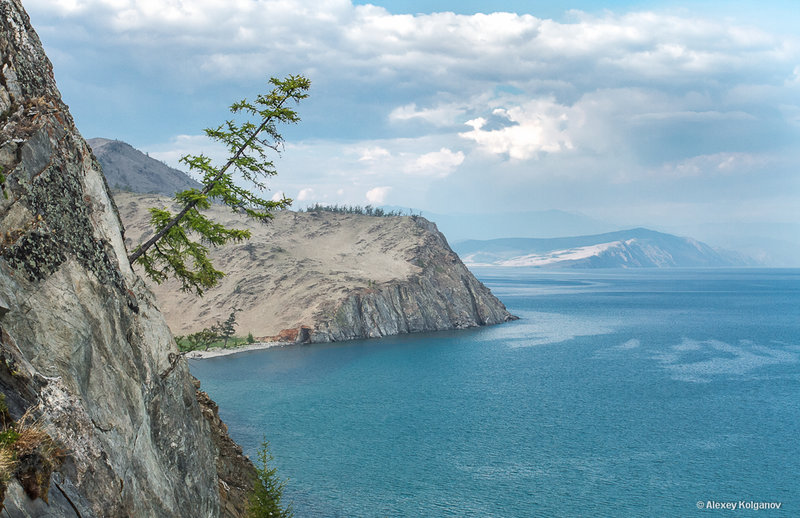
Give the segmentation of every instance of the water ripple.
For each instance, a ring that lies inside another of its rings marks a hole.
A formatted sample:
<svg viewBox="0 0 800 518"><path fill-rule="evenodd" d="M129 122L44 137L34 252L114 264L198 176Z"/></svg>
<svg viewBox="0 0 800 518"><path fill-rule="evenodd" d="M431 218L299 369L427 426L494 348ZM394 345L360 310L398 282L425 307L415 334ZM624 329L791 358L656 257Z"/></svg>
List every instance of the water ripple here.
<svg viewBox="0 0 800 518"><path fill-rule="evenodd" d="M655 354L651 357L658 361L662 367L671 373L673 379L692 382L709 382L712 376L721 375L729 375L740 376L748 374L759 368L770 365L798 363L800 359L799 353L776 344L772 346L759 345L750 340L743 339L736 345L712 339L706 340L697 340L684 338L682 342L671 347L668 351Z"/></svg>

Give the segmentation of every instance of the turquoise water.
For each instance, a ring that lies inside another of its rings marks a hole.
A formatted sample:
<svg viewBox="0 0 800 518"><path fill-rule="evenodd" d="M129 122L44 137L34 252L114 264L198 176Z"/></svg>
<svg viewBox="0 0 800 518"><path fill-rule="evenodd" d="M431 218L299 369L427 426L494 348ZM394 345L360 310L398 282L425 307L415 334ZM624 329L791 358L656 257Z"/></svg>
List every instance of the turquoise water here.
<svg viewBox="0 0 800 518"><path fill-rule="evenodd" d="M330 516L500 516L650 516L731 515L731 511L698 510L697 502L782 502L781 511L735 511L734 515L800 515L800 270L693 270L547 273L539 270L475 269L477 274L521 320L488 328L327 345L299 346L191 362L191 369L218 404L232 436L252 455L266 435L281 476L290 478L286 491L299 517Z"/></svg>

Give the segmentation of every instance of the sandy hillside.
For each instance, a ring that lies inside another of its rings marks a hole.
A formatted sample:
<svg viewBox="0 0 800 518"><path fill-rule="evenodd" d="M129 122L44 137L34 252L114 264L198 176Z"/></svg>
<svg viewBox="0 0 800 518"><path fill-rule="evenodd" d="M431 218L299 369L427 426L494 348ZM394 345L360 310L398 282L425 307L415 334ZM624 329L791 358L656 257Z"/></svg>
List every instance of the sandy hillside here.
<svg viewBox="0 0 800 518"><path fill-rule="evenodd" d="M251 331L257 337L277 335L281 330L314 324L314 316L329 309L355 289L366 288L408 278L421 270L410 262L415 258L423 230L408 217L385 218L328 213L299 213L287 211L278 212L269 224L254 222L221 207L211 209L213 219L226 225L250 229L253 237L246 243L229 245L211 252L214 265L227 273L218 286L206 292L202 298L181 292L177 281L171 280L159 285L150 283L173 333L179 335L197 331L227 317L232 308L239 308L237 334L244 335ZM149 231L147 207L166 207L171 200L160 196L117 192L115 199L125 226L126 245L131 249L142 240L142 234Z"/></svg>

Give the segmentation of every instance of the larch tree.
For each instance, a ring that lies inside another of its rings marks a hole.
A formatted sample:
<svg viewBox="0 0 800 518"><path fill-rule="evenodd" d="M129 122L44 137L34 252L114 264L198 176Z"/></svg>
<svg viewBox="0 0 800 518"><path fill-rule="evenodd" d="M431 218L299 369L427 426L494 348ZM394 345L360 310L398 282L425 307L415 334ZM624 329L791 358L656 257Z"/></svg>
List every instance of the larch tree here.
<svg viewBox="0 0 800 518"><path fill-rule="evenodd" d="M271 211L288 207L292 200L285 197L277 200L262 198L251 190L238 185L235 180L237 174L261 192L267 190L266 179L277 174L274 164L267 154L271 151L278 155L283 149L284 140L278 129L279 125L297 123L301 119L292 107L308 96L311 81L300 75L281 79L271 78L272 90L266 94L261 94L252 102L245 100L233 104L230 108L235 117L215 128L205 128L205 134L213 140L224 144L230 153L226 164L218 167L205 155L185 155L180 161L202 178L203 189L190 189L177 193L174 199L179 209L175 214L168 208L150 208L151 222L155 234L130 252L129 261L142 267L147 275L159 284L171 276L179 280L183 291L192 291L199 295L217 284L225 273L216 269L209 258L208 245L219 246L229 242L237 242L250 238L250 232L244 229L229 228L208 218L202 211L210 207L212 201L223 204L256 220L265 221L273 217Z"/></svg>

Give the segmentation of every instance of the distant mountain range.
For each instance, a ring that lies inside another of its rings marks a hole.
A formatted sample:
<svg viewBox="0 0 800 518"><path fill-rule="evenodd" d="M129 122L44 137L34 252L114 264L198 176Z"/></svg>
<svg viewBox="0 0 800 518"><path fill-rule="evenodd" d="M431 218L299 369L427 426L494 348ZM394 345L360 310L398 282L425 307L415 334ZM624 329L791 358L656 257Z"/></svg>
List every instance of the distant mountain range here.
<svg viewBox="0 0 800 518"><path fill-rule="evenodd" d="M721 251L695 240L640 228L586 236L539 239L533 238L510 238L486 240L471 240L454 243L453 248L467 265L526 266L557 268L631 268L654 267L706 267L751 266L755 264L752 260L734 252Z"/></svg>
<svg viewBox="0 0 800 518"><path fill-rule="evenodd" d="M160 194L171 196L177 192L191 188L201 188L202 186L183 172L168 166L162 162L152 158L122 141L102 138L94 138L86 140L102 167L110 188L117 190L151 194Z"/></svg>

